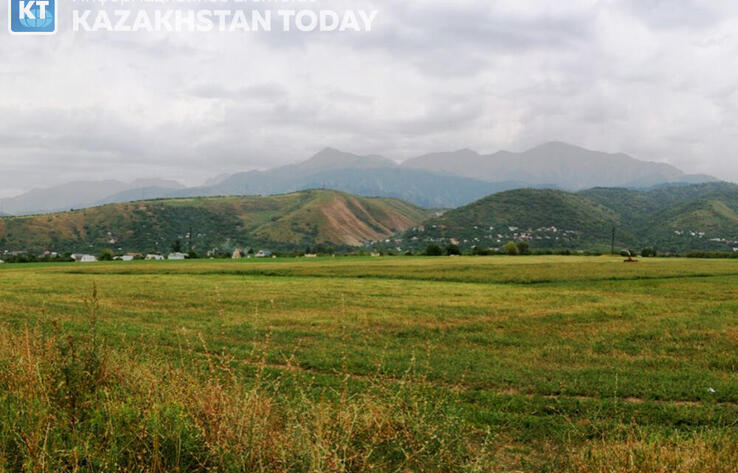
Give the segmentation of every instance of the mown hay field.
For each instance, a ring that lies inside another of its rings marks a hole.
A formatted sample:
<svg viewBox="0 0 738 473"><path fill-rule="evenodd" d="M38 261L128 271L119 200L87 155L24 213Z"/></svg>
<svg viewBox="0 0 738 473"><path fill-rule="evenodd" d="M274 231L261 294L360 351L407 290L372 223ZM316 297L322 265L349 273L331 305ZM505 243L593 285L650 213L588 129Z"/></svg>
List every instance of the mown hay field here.
<svg viewBox="0 0 738 473"><path fill-rule="evenodd" d="M397 258L338 258L310 260L153 262L0 266L0 471L231 471L320 472L367 471L738 472L738 260L647 259L632 265L610 257Z"/></svg>

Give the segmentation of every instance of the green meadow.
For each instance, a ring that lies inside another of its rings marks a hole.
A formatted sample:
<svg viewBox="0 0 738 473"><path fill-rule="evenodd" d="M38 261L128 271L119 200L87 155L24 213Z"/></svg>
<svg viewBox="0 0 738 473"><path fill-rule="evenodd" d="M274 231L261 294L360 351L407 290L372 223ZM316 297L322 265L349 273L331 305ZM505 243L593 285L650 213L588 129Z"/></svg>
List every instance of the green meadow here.
<svg viewBox="0 0 738 473"><path fill-rule="evenodd" d="M41 265L0 265L0 471L73 471L454 472L458 471L589 472L738 472L738 260L648 259L625 265L621 257L336 258L311 260L151 262Z"/></svg>

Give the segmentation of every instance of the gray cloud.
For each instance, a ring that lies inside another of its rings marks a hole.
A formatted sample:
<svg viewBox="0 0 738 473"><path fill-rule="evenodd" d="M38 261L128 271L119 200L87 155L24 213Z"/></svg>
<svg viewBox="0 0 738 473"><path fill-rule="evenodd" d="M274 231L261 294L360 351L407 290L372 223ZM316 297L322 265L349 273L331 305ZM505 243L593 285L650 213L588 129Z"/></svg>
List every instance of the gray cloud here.
<svg viewBox="0 0 738 473"><path fill-rule="evenodd" d="M471 148L484 152L525 149L549 140L563 140L609 152L626 152L640 158L673 163L688 172L703 172L738 181L738 125L738 70L734 60L738 45L738 3L721 0L626 0L620 1L484 0L374 0L317 0L312 8L360 8L380 10L372 33L137 34L73 33L64 27L57 36L43 38L13 37L3 32L0 52L0 196L73 179L157 177L179 179L194 185L213 175L285 164L304 158L326 146L402 159L430 151ZM0 7L0 22L5 24L8 14Z"/></svg>

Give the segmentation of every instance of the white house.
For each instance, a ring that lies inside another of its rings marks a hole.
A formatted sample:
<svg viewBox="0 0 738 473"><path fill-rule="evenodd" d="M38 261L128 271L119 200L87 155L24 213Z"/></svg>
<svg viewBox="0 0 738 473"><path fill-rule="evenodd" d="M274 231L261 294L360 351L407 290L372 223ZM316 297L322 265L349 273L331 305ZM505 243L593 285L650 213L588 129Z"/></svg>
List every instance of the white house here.
<svg viewBox="0 0 738 473"><path fill-rule="evenodd" d="M187 255L183 253L175 252L176 253L171 253L169 254L167 259L170 260L185 260L187 257Z"/></svg>
<svg viewBox="0 0 738 473"><path fill-rule="evenodd" d="M164 258L162 255L156 254L149 254L144 258L147 260L155 260L157 261L164 260Z"/></svg>
<svg viewBox="0 0 738 473"><path fill-rule="evenodd" d="M256 258L269 258L273 256L271 251L267 250L261 250L256 254Z"/></svg>
<svg viewBox="0 0 738 473"><path fill-rule="evenodd" d="M98 259L94 256L86 254L72 254L71 257L75 262L94 262Z"/></svg>
<svg viewBox="0 0 738 473"><path fill-rule="evenodd" d="M2 260L0 260L0 264L4 264L5 262Z"/></svg>

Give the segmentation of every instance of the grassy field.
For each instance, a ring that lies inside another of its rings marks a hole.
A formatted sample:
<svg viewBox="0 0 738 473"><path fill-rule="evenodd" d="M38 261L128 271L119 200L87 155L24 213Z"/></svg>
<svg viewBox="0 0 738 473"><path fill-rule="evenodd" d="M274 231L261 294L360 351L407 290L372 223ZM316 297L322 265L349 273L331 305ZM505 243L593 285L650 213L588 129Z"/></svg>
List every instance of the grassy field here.
<svg viewBox="0 0 738 473"><path fill-rule="evenodd" d="M738 471L738 261L653 259L630 265L611 257L397 258L242 261L212 261L0 266L0 471L317 471L734 472Z"/></svg>

